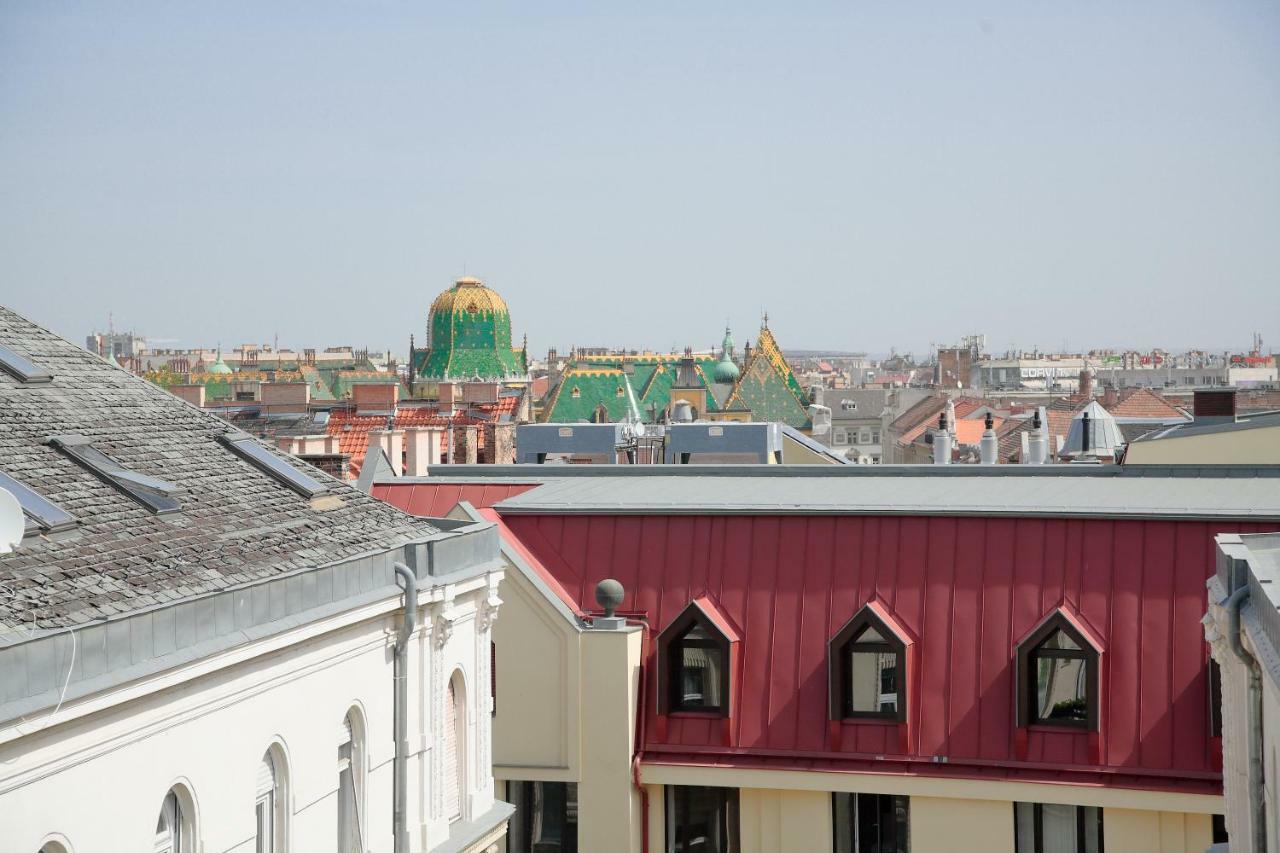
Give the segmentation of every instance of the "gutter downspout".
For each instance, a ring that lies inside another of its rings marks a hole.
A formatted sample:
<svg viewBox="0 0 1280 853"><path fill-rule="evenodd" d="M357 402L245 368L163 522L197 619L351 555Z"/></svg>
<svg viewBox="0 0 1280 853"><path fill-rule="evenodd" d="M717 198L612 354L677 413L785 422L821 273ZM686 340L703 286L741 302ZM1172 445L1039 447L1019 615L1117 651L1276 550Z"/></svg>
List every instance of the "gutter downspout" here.
<svg viewBox="0 0 1280 853"><path fill-rule="evenodd" d="M649 821L650 804L648 791L641 780L641 766L646 738L647 707L646 703L647 673L644 664L648 654L651 628L646 618L631 618L628 622L642 627L642 650L637 703L639 714L637 725L632 765L632 780L639 793L641 802L641 853L649 853L650 844Z"/></svg>
<svg viewBox="0 0 1280 853"><path fill-rule="evenodd" d="M415 573L404 563L396 562L393 567L397 578L403 579L404 599L403 620L396 637L394 648L394 742L393 853L410 853L407 820L408 692L408 640L416 626L417 606L417 586Z"/></svg>
<svg viewBox="0 0 1280 853"><path fill-rule="evenodd" d="M1244 647L1242 634L1241 609L1250 596L1247 583L1232 593L1225 603L1229 620L1228 632L1232 651L1248 671L1248 730L1247 734L1250 829L1253 841L1252 848L1257 853L1267 853L1267 848L1261 747L1262 737L1262 693L1261 674L1255 657Z"/></svg>

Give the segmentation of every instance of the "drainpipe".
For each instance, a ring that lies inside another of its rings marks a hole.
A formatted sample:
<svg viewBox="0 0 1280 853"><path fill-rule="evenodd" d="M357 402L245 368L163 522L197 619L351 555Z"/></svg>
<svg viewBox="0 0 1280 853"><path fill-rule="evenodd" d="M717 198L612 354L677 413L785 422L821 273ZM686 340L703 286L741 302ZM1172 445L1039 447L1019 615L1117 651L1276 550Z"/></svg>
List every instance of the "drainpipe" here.
<svg viewBox="0 0 1280 853"><path fill-rule="evenodd" d="M417 603L417 591L416 574L406 565L397 561L393 568L398 579L403 579L404 599L403 621L398 631L394 648L394 748L393 853L410 853L407 819L408 694L408 641L416 625Z"/></svg>
<svg viewBox="0 0 1280 853"><path fill-rule="evenodd" d="M1242 634L1241 609L1250 596L1247 582L1232 593L1225 604L1229 620L1228 634L1232 651L1248 671L1248 776L1250 828L1253 842L1252 849L1258 853L1267 853L1267 845L1264 807L1265 793L1263 785L1262 758L1262 690L1260 669L1254 656L1244 647Z"/></svg>

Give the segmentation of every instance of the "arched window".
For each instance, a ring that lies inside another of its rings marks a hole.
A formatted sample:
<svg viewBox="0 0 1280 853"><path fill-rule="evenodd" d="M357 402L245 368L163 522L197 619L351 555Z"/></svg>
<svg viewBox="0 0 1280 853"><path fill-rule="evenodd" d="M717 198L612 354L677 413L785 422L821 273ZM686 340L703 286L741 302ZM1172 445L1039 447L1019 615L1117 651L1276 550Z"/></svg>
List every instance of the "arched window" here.
<svg viewBox="0 0 1280 853"><path fill-rule="evenodd" d="M465 686L460 672L455 672L449 683L445 704L444 736L445 740L445 813L450 822L461 820L463 811L463 799L466 789L466 719Z"/></svg>
<svg viewBox="0 0 1280 853"><path fill-rule="evenodd" d="M365 775L367 766L363 722L357 710L353 708L344 718L339 730L338 763L338 853L360 853L364 852L365 824Z"/></svg>
<svg viewBox="0 0 1280 853"><path fill-rule="evenodd" d="M660 714L686 712L728 716L730 712L731 695L730 691L733 647L738 637L708 599L702 598L691 603L658 637L659 678L663 681L658 697Z"/></svg>
<svg viewBox="0 0 1280 853"><path fill-rule="evenodd" d="M287 778L286 764L282 750L277 746L272 746L262 757L258 765L256 775L256 795L255 806L256 840L255 853L283 853L286 849L286 837L288 817Z"/></svg>
<svg viewBox="0 0 1280 853"><path fill-rule="evenodd" d="M1098 667L1100 650L1081 628L1059 610L1043 621L1018 647L1019 699L1019 726L1040 725L1096 729L1098 725Z"/></svg>
<svg viewBox="0 0 1280 853"><path fill-rule="evenodd" d="M829 643L829 669L830 719L874 718L901 721L906 720L907 700L907 640L871 605L866 605L852 618Z"/></svg>
<svg viewBox="0 0 1280 853"><path fill-rule="evenodd" d="M194 806L190 793L180 786L174 786L163 799L155 831L153 853L195 853L195 842Z"/></svg>
<svg viewBox="0 0 1280 853"><path fill-rule="evenodd" d="M39 849L39 853L69 853L69 849L66 844L56 840L47 840Z"/></svg>

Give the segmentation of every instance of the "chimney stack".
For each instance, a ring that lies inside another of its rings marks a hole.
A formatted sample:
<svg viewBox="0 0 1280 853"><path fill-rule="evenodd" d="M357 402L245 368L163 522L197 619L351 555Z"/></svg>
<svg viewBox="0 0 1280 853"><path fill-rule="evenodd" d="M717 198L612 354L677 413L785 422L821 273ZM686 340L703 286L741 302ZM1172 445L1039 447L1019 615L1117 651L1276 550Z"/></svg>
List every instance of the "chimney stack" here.
<svg viewBox="0 0 1280 853"><path fill-rule="evenodd" d="M994 429L992 413L988 412L985 417L984 430L980 440L980 462L984 465L993 465L998 463L998 443Z"/></svg>
<svg viewBox="0 0 1280 853"><path fill-rule="evenodd" d="M1086 398L1086 401L1093 398L1093 377L1092 373L1087 366L1080 371L1078 387L1080 395Z"/></svg>
<svg viewBox="0 0 1280 853"><path fill-rule="evenodd" d="M1233 386L1224 388L1198 389L1193 392L1193 416L1196 423L1212 423L1233 422L1236 417L1236 390Z"/></svg>
<svg viewBox="0 0 1280 853"><path fill-rule="evenodd" d="M951 463L952 439L948 425L947 414L944 412L939 414L938 427L934 434L933 448L934 454L934 465L947 465Z"/></svg>
<svg viewBox="0 0 1280 853"><path fill-rule="evenodd" d="M405 430L406 461L406 476L427 476L431 466L439 463L442 451L443 429L431 427L412 427Z"/></svg>
<svg viewBox="0 0 1280 853"><path fill-rule="evenodd" d="M1029 444L1029 456L1027 460L1029 464L1043 465L1047 462L1048 454L1048 439L1044 407L1040 407L1034 412L1032 423L1032 432Z"/></svg>

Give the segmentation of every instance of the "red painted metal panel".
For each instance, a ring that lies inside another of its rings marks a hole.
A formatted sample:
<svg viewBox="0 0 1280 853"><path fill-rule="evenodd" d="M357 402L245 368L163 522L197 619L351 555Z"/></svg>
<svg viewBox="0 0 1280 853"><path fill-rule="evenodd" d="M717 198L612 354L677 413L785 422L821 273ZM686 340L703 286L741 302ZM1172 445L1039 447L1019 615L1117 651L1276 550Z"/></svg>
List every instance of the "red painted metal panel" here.
<svg viewBox="0 0 1280 853"><path fill-rule="evenodd" d="M1178 521L1075 519L705 516L510 516L503 519L534 557L589 611L596 581L613 575L628 588L628 607L644 613L658 632L695 597L706 594L741 633L741 667L727 743L719 720L673 715L661 727L650 702L646 760L1070 781L1170 790L1213 791L1219 786L1216 751L1207 738L1205 652L1199 620L1205 604L1204 582L1213 569L1214 533L1271 529L1256 525ZM1102 642L1100 735L1033 727L1018 734L1014 719L1016 643L1058 605L1064 606ZM917 641L917 662L909 676L911 716L905 745L897 724L867 721L826 726L827 640L874 595Z"/></svg>

